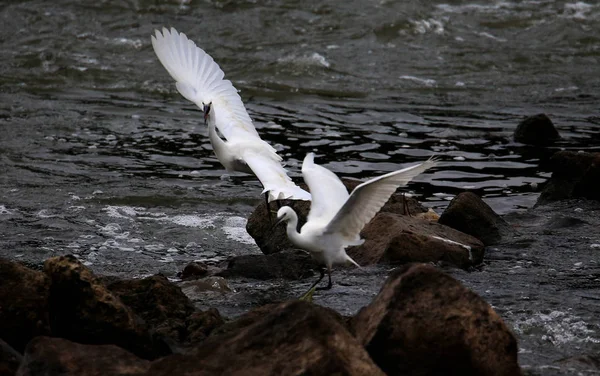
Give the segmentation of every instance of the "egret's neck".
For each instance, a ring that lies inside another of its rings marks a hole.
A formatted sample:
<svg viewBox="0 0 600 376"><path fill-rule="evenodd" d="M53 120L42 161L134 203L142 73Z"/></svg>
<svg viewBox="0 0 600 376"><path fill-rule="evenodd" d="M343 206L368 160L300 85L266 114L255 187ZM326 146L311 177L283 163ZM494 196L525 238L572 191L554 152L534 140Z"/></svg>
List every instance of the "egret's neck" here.
<svg viewBox="0 0 600 376"><path fill-rule="evenodd" d="M287 222L286 232L288 237L293 244L301 248L303 248L302 246L303 240L300 233L297 231L298 219L297 214L293 211L290 212L290 218Z"/></svg>
<svg viewBox="0 0 600 376"><path fill-rule="evenodd" d="M220 161L224 161L222 159L226 154L226 150L227 146L225 142L221 139L217 133L216 126L214 119L214 116L209 116L208 121L208 133L210 142L217 157Z"/></svg>

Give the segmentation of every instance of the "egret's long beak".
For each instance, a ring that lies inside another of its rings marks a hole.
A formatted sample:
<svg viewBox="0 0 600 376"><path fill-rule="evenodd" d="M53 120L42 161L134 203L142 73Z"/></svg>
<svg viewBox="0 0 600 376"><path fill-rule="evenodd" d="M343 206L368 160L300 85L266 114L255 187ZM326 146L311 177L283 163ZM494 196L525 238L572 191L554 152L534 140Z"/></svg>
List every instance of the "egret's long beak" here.
<svg viewBox="0 0 600 376"><path fill-rule="evenodd" d="M271 231L275 229L281 222L283 222L284 217L282 215L281 217L277 217L276 220L275 224L271 227Z"/></svg>
<svg viewBox="0 0 600 376"><path fill-rule="evenodd" d="M206 110L204 113L204 122L206 126L207 124L208 117L209 115L207 111Z"/></svg>

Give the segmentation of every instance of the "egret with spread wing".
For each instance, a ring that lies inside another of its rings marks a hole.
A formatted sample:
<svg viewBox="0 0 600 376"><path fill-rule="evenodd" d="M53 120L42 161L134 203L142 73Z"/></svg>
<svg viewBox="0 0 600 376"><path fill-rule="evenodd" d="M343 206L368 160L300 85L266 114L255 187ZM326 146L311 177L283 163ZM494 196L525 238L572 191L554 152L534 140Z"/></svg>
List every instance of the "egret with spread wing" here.
<svg viewBox="0 0 600 376"><path fill-rule="evenodd" d="M282 159L273 147L260 138L249 116L237 91L229 80L224 80L224 73L213 59L184 34L178 32L173 28L169 29L163 28L162 32L156 31L152 38L153 48L161 63L176 81L176 86L180 94L200 107L204 113L204 119L208 126L209 138L215 154L222 165L230 172L237 171L256 175L263 186L267 205L270 201L284 199L311 200L311 195L292 182L281 163ZM217 132L217 127L225 139L224 141Z"/></svg>
<svg viewBox="0 0 600 376"><path fill-rule="evenodd" d="M308 251L315 260L326 267L329 279L327 287L317 289L328 289L332 288L331 271L333 265L351 263L360 266L346 254L345 247L362 244L364 240L360 239L360 232L385 204L398 187L404 186L418 175L436 165L436 160L432 158L422 163L377 177L359 185L349 194L340 179L331 171L314 163L314 153L308 153L303 162L302 174L312 196L311 207L307 219L300 232L297 231L298 217L295 211L287 206L280 208L277 214L278 223L283 221L287 222L287 235L293 244ZM325 277L323 269L320 277L303 297L311 299L317 284Z"/></svg>

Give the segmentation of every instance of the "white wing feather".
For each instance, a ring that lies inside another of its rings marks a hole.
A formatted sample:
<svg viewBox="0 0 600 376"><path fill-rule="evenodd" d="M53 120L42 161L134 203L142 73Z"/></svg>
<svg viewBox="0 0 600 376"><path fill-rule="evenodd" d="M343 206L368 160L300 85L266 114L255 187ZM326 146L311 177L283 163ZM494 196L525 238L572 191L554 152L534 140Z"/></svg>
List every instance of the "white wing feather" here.
<svg viewBox="0 0 600 376"><path fill-rule="evenodd" d="M307 222L321 222L328 223L342 207L349 197L348 191L340 179L334 173L327 169L314 163L314 153L308 153L303 161L302 170L303 177L308 187L312 197L312 201L310 211L307 218Z"/></svg>
<svg viewBox="0 0 600 376"><path fill-rule="evenodd" d="M185 34L177 32L173 27L170 31L164 27L161 33L158 29L152 37L152 45L157 56L170 75L177 81L177 89L184 97L203 109L203 104L212 103L216 124L220 131L227 140L244 139L249 137L260 138L249 116L237 91L229 80L223 80L224 73L210 55L197 46L193 41L189 40Z"/></svg>
<svg viewBox="0 0 600 376"><path fill-rule="evenodd" d="M256 176L261 182L264 188L263 193L269 192L268 202L275 200L288 199L311 200L311 194L296 185L287 174L285 170L280 163L272 159L270 155L262 153L258 153L253 151L248 151L243 153L243 159L252 170Z"/></svg>
<svg viewBox="0 0 600 376"><path fill-rule="evenodd" d="M355 188L348 199L325 229L325 233L339 233L349 242L355 243L359 236L360 232L363 228L385 204L398 187L404 186L415 177L437 164L437 162L433 157L426 161L426 162L380 176L361 184Z"/></svg>

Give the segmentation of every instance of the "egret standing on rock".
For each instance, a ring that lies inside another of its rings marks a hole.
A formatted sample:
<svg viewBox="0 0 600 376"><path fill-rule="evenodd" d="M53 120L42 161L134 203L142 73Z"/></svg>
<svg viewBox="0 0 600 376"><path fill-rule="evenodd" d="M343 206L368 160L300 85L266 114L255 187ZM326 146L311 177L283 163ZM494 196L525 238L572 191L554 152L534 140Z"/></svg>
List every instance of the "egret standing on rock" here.
<svg viewBox="0 0 600 376"><path fill-rule="evenodd" d="M180 94L200 107L204 113L204 119L208 126L209 138L215 154L227 171L237 171L255 175L263 186L268 209L268 202L282 199L311 200L311 195L292 182L281 163L282 159L273 147L260 138L249 116L237 91L229 80L223 80L224 73L209 55L200 48L183 33L179 33L172 27L170 31L164 27L162 33L157 30L152 38L152 45L157 56L170 75L177 81L176 86ZM224 141L218 134L217 127L225 139Z"/></svg>
<svg viewBox="0 0 600 376"><path fill-rule="evenodd" d="M323 268L319 278L302 298L311 299L315 289L328 289L332 288L331 271L333 265L351 263L360 266L346 254L345 247L364 243L359 234L363 228L385 204L398 187L404 186L419 174L436 165L436 160L432 158L423 163L377 177L359 185L349 194L342 182L333 172L314 163L314 153L308 153L303 162L302 174L312 196L311 207L307 219L300 232L297 231L298 217L295 211L287 206L280 208L277 214L277 224L282 221L287 222L287 236L295 246L307 250L316 261L326 267L329 279L328 285L323 288L315 288L325 275Z"/></svg>

